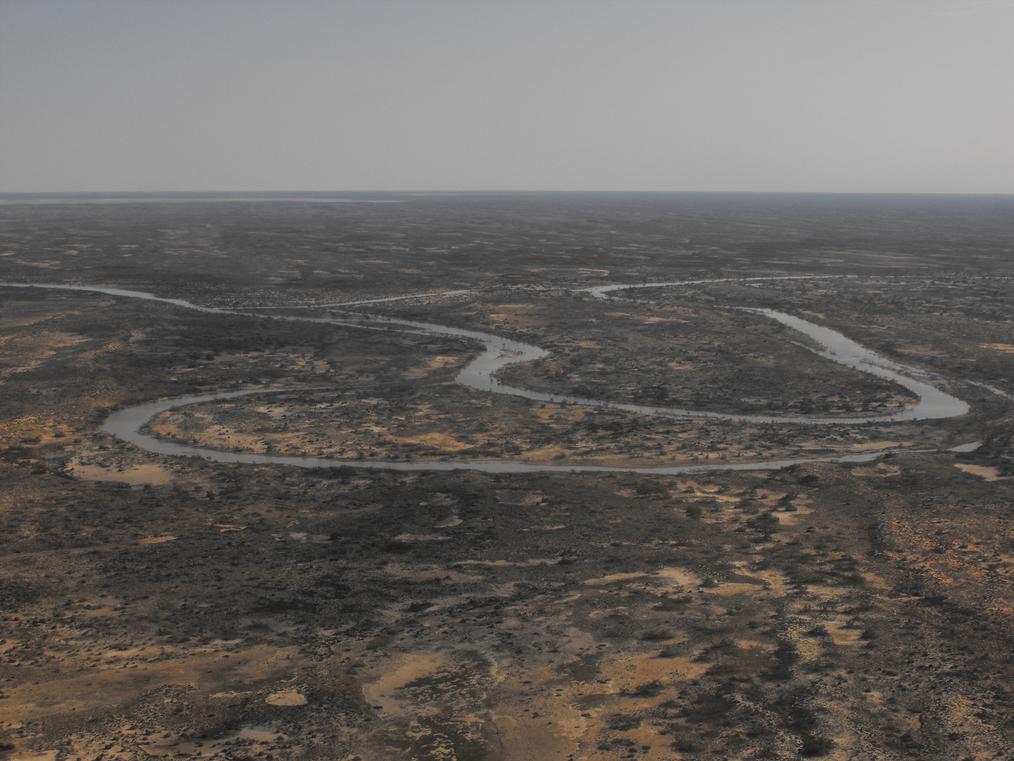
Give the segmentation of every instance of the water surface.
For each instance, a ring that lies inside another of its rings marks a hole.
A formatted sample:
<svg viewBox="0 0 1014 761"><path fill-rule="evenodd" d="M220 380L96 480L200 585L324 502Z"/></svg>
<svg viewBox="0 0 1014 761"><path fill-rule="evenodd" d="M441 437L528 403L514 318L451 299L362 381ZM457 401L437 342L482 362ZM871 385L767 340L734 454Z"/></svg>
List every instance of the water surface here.
<svg viewBox="0 0 1014 761"><path fill-rule="evenodd" d="M734 307L778 322L811 339L815 346L805 348L832 362L896 383L918 397L915 406L889 414L846 416L775 415L739 414L643 405L537 391L504 384L496 376L503 367L545 359L549 352L537 346L489 333L424 322L348 312L341 318L257 313L203 306L181 299L160 297L146 292L104 286L0 282L0 286L88 292L150 301L205 313L292 322L302 322L460 338L481 345L482 351L464 366L455 379L458 384L483 392L502 394L540 402L599 407L639 414L684 419L711 419L737 422L823 425L882 423L950 418L968 413L968 404L929 383L922 372L890 360L831 329L793 315L769 309ZM155 414L189 405L231 399L266 391L262 388L219 391L143 403L113 413L103 426L106 431L149 452L166 455L196 456L221 462L319 467L349 466L401 470L442 470L467 469L501 473L538 472L622 472L676 474L729 470L773 469L811 462L864 462L883 456L884 452L814 458L649 467L616 467L589 465L541 465L517 461L348 461L331 458L295 457L228 452L173 443L143 432L144 426ZM621 290L719 282L806 279L812 275L599 286L579 290L602 298ZM400 296L344 304L367 304L399 300Z"/></svg>

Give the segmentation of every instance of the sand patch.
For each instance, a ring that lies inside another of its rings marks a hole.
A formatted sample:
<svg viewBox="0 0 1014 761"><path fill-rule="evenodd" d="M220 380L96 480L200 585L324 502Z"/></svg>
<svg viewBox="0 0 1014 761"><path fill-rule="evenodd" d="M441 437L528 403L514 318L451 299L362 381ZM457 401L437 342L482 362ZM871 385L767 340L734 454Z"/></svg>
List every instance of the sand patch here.
<svg viewBox="0 0 1014 761"><path fill-rule="evenodd" d="M566 458L571 451L570 447L560 446L550 446L534 449L530 449L524 453L523 458L526 462L543 463L562 460Z"/></svg>
<svg viewBox="0 0 1014 761"><path fill-rule="evenodd" d="M852 474L859 477L874 478L883 478L896 477L901 474L901 468L897 465L886 463L879 463L875 466L863 466L852 468Z"/></svg>
<svg viewBox="0 0 1014 761"><path fill-rule="evenodd" d="M787 496L787 492L777 492L761 487L757 487L753 493L753 498L757 501L769 507L772 507L778 504Z"/></svg>
<svg viewBox="0 0 1014 761"><path fill-rule="evenodd" d="M447 518L438 523L434 524L434 528L440 529L441 528L453 528L461 525L463 521L458 514L452 512Z"/></svg>
<svg viewBox="0 0 1014 761"><path fill-rule="evenodd" d="M749 639L738 639L733 641L737 648L742 650L766 653L773 653L778 649L775 643Z"/></svg>
<svg viewBox="0 0 1014 761"><path fill-rule="evenodd" d="M522 497L514 503L519 506L528 507L532 507L541 505L545 503L547 499L546 495L541 492L531 492Z"/></svg>
<svg viewBox="0 0 1014 761"><path fill-rule="evenodd" d="M44 332L34 335L0 335L0 359L6 367L0 370L0 377L28 372L41 366L63 349L89 341L87 337L66 333Z"/></svg>
<svg viewBox="0 0 1014 761"><path fill-rule="evenodd" d="M811 597L816 599L820 603L838 602L841 598L850 594L853 590L849 588L822 584L805 584L807 594Z"/></svg>
<svg viewBox="0 0 1014 761"><path fill-rule="evenodd" d="M289 411L288 407L284 405L259 405L252 408L255 412L266 415L274 419L279 419L288 415Z"/></svg>
<svg viewBox="0 0 1014 761"><path fill-rule="evenodd" d="M161 465L151 463L122 467L104 466L93 464L84 464L74 459L66 470L73 476L81 480L102 481L125 483L136 486L147 485L164 485L173 480L173 474Z"/></svg>
<svg viewBox="0 0 1014 761"><path fill-rule="evenodd" d="M37 720L44 717L77 714L96 716L101 712L128 703L160 685L190 685L196 688L213 690L242 683L263 681L281 674L291 674L298 656L298 648L258 645L243 649L217 650L169 660L153 661L133 660L127 669L122 662L109 668L88 668L79 672L68 670L55 679L19 685L6 690L0 702L0 722Z"/></svg>
<svg viewBox="0 0 1014 761"><path fill-rule="evenodd" d="M783 596L787 594L788 590L788 580L784 573L773 569L767 569L748 573L744 572L744 575L749 575L764 582L766 586L766 590L778 596Z"/></svg>
<svg viewBox="0 0 1014 761"><path fill-rule="evenodd" d="M637 758L641 761L676 761L679 757L672 749L672 735L658 731L664 727L657 727L650 723L643 723L636 728L622 733L631 740L640 749Z"/></svg>
<svg viewBox="0 0 1014 761"><path fill-rule="evenodd" d="M874 451L897 448L908 445L898 441L890 440L874 441L851 445L848 450L857 452Z"/></svg>
<svg viewBox="0 0 1014 761"><path fill-rule="evenodd" d="M307 701L304 695L294 688L280 690L272 693L266 696L265 701L268 705L279 706L295 707L305 705Z"/></svg>
<svg viewBox="0 0 1014 761"><path fill-rule="evenodd" d="M661 569L656 573L658 577L676 584L685 589L694 588L700 586L702 582L701 578L696 574L688 569L672 566L668 566Z"/></svg>
<svg viewBox="0 0 1014 761"><path fill-rule="evenodd" d="M647 591L656 594L666 594L673 584L685 590L701 586L702 581L698 575L687 569L676 567L664 567L655 572L620 572L584 580L583 585L589 587L601 587L635 581L642 581L648 583ZM661 581L663 586L657 586Z"/></svg>
<svg viewBox="0 0 1014 761"><path fill-rule="evenodd" d="M402 444L417 445L429 447L446 452L458 452L472 448L472 445L447 434L434 432L422 434L401 436L391 435L387 436L389 440Z"/></svg>
<svg viewBox="0 0 1014 761"><path fill-rule="evenodd" d="M953 466L966 474L977 476L987 481L1007 480L1007 477L1000 476L1000 472L996 467L990 466L983 466L970 464L958 463Z"/></svg>
<svg viewBox="0 0 1014 761"><path fill-rule="evenodd" d="M656 682L666 685L694 680L700 677L710 668L710 664L696 660L696 654L677 657L657 657L653 652L630 652L604 659L600 668L600 679L606 679L616 691L633 692L644 685ZM673 640L682 639L682 632L674 629ZM651 698L645 701L648 705L654 704L658 698Z"/></svg>
<svg viewBox="0 0 1014 761"><path fill-rule="evenodd" d="M770 513L778 522L779 527L785 527L798 525L800 519L813 513L812 501L806 497L797 497L791 501L792 510L782 510L776 509Z"/></svg>
<svg viewBox="0 0 1014 761"><path fill-rule="evenodd" d="M583 582L585 586L603 586L615 583L619 583L637 579L645 578L647 574L643 572L621 572L596 578L588 579Z"/></svg>
<svg viewBox="0 0 1014 761"><path fill-rule="evenodd" d="M233 754L235 745L239 740L244 747L244 755L257 758L270 756L268 746L276 742L283 736L281 732L267 727L244 727L236 732L231 732L214 739L186 739L172 733L168 737L162 734L152 741L139 745L140 749L149 757L219 759ZM94 758L120 758L116 755L107 755L111 752L103 748L96 748ZM91 755L85 756L79 753L75 758L94 757Z"/></svg>
<svg viewBox="0 0 1014 761"><path fill-rule="evenodd" d="M1014 344L1000 343L982 343L978 346L984 349L1004 353L1014 353Z"/></svg>
<svg viewBox="0 0 1014 761"><path fill-rule="evenodd" d="M455 366L459 364L461 360L457 356L439 355L431 358L423 365L407 370L403 373L403 377L411 379L420 379L426 377L434 371L441 368Z"/></svg>
<svg viewBox="0 0 1014 761"><path fill-rule="evenodd" d="M542 404L534 409L535 416L541 421L546 423L555 422L562 422L571 423L578 422L587 417L589 411L587 407L572 405L567 406L563 405Z"/></svg>
<svg viewBox="0 0 1014 761"><path fill-rule="evenodd" d="M663 317L651 315L635 314L624 312L606 312L606 316L615 318L628 319L644 324L676 323L683 324L689 323L684 319L673 317Z"/></svg>
<svg viewBox="0 0 1014 761"><path fill-rule="evenodd" d="M362 688L364 696L369 703L389 717L400 716L405 712L397 693L403 688L420 679L434 675L449 665L450 661L445 653L411 653L394 656L390 661L384 663L384 672L374 680L363 684Z"/></svg>
<svg viewBox="0 0 1014 761"><path fill-rule="evenodd" d="M829 636L836 646L858 646L862 641L863 628L849 625L847 619L840 617L827 622L825 626Z"/></svg>
<svg viewBox="0 0 1014 761"><path fill-rule="evenodd" d="M925 345L908 345L910 346L899 347L897 351L907 354L922 357L943 357L947 354L936 347Z"/></svg>
<svg viewBox="0 0 1014 761"><path fill-rule="evenodd" d="M28 440L41 444L49 444L64 438L70 433L70 429L64 424L57 421L53 418L45 418L34 415L29 415L0 421L0 442L11 443Z"/></svg>
<svg viewBox="0 0 1014 761"><path fill-rule="evenodd" d="M742 496L722 493L723 486L715 484L706 484L691 480L684 481L680 480L670 494L673 498L686 497L691 497L700 499L704 498L726 503L739 503Z"/></svg>
<svg viewBox="0 0 1014 761"><path fill-rule="evenodd" d="M438 534L419 534L406 532L399 534L394 537L395 541L407 543L421 542L448 541L450 537Z"/></svg>
<svg viewBox="0 0 1014 761"><path fill-rule="evenodd" d="M756 584L747 582L719 582L717 586L711 587L706 589L707 593L723 596L730 596L744 594L756 594L759 592L766 591L766 587L760 584Z"/></svg>
<svg viewBox="0 0 1014 761"><path fill-rule="evenodd" d="M138 544L145 545L156 545L171 542L177 540L175 535L164 535L145 537L138 540Z"/></svg>
<svg viewBox="0 0 1014 761"><path fill-rule="evenodd" d="M534 305L526 304L501 304L497 305L491 305L491 310L495 310L488 315L489 320L497 323L512 322L516 325L526 325L530 323L530 319L526 316L534 309Z"/></svg>
<svg viewBox="0 0 1014 761"><path fill-rule="evenodd" d="M529 761L533 759L564 759L573 757L586 723L576 708L565 701L536 696L518 704L513 701L506 710L499 708L494 710L491 717L496 727L496 733L502 747L502 754L496 756L504 761ZM535 677L540 674L528 674Z"/></svg>

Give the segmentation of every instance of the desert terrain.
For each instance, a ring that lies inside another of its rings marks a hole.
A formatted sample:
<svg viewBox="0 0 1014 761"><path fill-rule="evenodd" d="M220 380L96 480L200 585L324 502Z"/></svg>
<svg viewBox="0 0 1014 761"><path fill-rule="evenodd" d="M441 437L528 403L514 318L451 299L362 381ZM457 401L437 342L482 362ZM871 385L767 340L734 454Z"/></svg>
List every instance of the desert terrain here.
<svg viewBox="0 0 1014 761"><path fill-rule="evenodd" d="M344 195L332 198L0 197L0 757L28 761L196 759L524 761L636 759L1006 759L1014 756L1014 534L1014 200L995 197L784 196L644 194ZM909 420L920 396L899 383L844 364L799 331L752 310L774 310L840 334L966 407L958 413ZM458 381L484 346L455 332L406 329L406 321L492 335L545 350L541 359L505 364L485 390ZM142 422L143 438L193 447L197 457L155 452L108 431L110 415L144 403L226 391L245 395L171 407ZM207 459L214 452L263 455L262 464ZM161 302L62 286L154 293ZM506 394L491 384L557 397L557 401ZM694 411L694 415L642 414L629 407ZM669 283L597 294L589 288ZM318 458L320 467L297 466L279 458Z"/></svg>

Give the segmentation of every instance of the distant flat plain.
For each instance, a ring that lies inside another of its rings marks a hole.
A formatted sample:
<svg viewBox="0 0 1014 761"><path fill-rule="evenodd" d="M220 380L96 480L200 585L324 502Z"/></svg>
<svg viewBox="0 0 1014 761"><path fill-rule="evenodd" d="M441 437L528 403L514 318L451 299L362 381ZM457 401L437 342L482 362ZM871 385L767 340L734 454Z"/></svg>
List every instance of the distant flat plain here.
<svg viewBox="0 0 1014 761"><path fill-rule="evenodd" d="M1002 197L655 194L310 194L0 196L0 281L108 287L194 302L216 312L84 291L0 287L0 745L12 758L545 759L1007 758L1012 754L1011 650L1014 354L1014 198ZM214 462L147 452L106 433L102 425L117 408L225 389L251 393L158 412L145 434L187 446L264 456L447 464L448 470L407 472ZM823 357L793 327L729 305L775 311L836 331L968 406L967 413L930 420L898 419L917 402L912 390ZM361 329L362 316L482 332L546 350L531 362L498 364L495 381L551 395L612 400L613 408L496 394L454 381L482 349L465 335ZM768 471L624 472L669 464L749 462L763 458L816 461ZM601 473L455 471L455 461L616 467ZM683 418L636 414L637 406L701 410L751 419ZM693 285L622 291L614 301L587 293L600 285L688 281ZM317 322L256 318L254 313L327 318ZM813 424L779 424L781 414L814 420Z"/></svg>

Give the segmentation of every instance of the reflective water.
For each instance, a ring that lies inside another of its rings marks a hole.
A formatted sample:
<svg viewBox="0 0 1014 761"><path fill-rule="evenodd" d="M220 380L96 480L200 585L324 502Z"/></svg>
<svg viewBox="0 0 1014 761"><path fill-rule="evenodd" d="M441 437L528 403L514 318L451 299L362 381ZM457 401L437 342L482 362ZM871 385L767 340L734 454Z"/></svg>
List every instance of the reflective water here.
<svg viewBox="0 0 1014 761"><path fill-rule="evenodd" d="M113 413L102 427L105 431L148 452L164 455L197 457L216 462L238 464L271 464L305 468L351 467L399 471L442 471L467 470L501 474L570 472L625 473L676 475L735 470L770 470L817 462L843 462L856 463L872 461L889 453L884 451L840 456L757 461L738 463L717 463L646 467L616 467L593 465L545 465L506 460L473 460L451 461L425 460L406 462L382 460L345 460L336 458L268 455L222 451L208 448L188 446L153 436L143 431L144 426L155 416L168 410L214 401L233 399L247 395L302 390L298 389L246 389L185 396L140 404Z"/></svg>
<svg viewBox="0 0 1014 761"><path fill-rule="evenodd" d="M422 322L350 313L340 318L251 313L230 309L201 306L185 300L160 297L144 292L109 287L53 284L0 283L9 287L95 292L113 296L141 299L212 314L242 315L250 318L330 324L377 330L390 330L461 338L481 344L484 349L457 374L457 383L480 391L503 394L536 401L608 408L640 414L679 418L705 418L740 422L821 425L897 422L955 417L969 412L967 403L918 378L922 373L886 358L831 329L785 313L767 309L740 308L777 321L810 338L818 347L809 349L831 361L894 382L919 397L914 407L891 414L844 417L753 415L650 406L542 392L503 384L495 375L509 365L536 361L549 355L540 347L487 333ZM233 453L187 446L161 440L140 431L148 420L163 411L189 405L259 393L265 389L223 391L145 403L116 412L105 422L106 431L145 450L161 454L197 456L222 462L245 463L271 463L304 467L329 467L344 465L402 470L448 470L461 468L494 472L614 471L671 474L743 469L769 469L816 461L859 462L871 460L885 453L731 464L726 463L644 468L566 465L538 465L513 461L404 462L386 461L344 461L333 459ZM581 290L599 295L630 288L647 288L736 280L731 279L603 286ZM805 279L801 277L750 278L744 280Z"/></svg>

